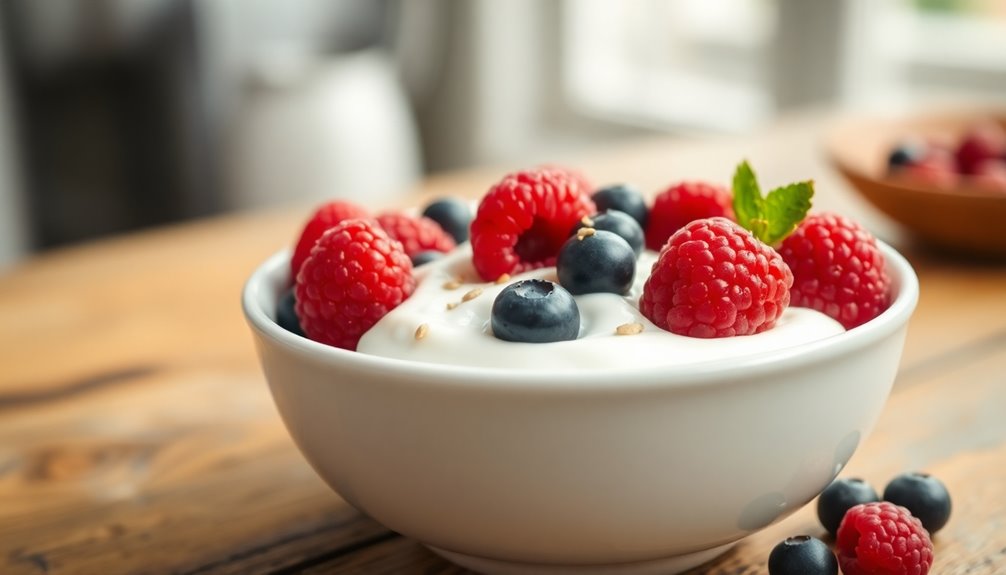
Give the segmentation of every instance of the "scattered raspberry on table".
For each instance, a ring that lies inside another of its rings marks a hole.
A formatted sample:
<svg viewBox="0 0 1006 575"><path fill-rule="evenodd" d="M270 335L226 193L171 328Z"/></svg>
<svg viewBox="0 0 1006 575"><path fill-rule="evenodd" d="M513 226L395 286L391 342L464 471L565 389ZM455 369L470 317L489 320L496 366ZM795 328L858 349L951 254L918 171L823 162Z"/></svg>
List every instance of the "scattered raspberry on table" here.
<svg viewBox="0 0 1006 575"><path fill-rule="evenodd" d="M906 509L888 502L859 504L848 511L839 528L836 540L839 564L844 575L927 575L933 563L933 545L929 535L920 522Z"/></svg>

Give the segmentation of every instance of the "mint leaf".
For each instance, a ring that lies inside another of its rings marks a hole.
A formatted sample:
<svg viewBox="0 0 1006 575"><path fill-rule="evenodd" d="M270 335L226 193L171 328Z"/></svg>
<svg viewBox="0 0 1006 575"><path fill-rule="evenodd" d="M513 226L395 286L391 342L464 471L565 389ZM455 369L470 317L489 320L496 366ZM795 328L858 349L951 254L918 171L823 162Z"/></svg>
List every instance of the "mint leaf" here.
<svg viewBox="0 0 1006 575"><path fill-rule="evenodd" d="M811 206L811 201L814 191L813 181L807 181L790 184L786 186L772 190L765 199L763 206L765 219L768 223L764 235L758 237L767 244L773 245L781 241L796 229L797 225L805 218Z"/></svg>
<svg viewBox="0 0 1006 575"><path fill-rule="evenodd" d="M805 217L810 208L814 189L812 181L795 183L772 190L763 198L755 175L747 161L743 161L736 169L733 180L733 207L738 223L766 244L774 245L786 238Z"/></svg>
<svg viewBox="0 0 1006 575"><path fill-rule="evenodd" d="M733 207L738 223L748 230L752 230L752 221L761 218L763 200L757 180L746 159L736 169L733 180Z"/></svg>

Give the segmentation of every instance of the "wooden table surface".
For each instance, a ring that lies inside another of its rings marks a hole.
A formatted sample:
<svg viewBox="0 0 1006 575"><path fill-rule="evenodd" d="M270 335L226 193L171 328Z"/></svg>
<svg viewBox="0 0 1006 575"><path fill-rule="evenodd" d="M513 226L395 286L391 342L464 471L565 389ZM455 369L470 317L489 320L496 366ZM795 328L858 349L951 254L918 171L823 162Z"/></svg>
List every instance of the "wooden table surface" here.
<svg viewBox="0 0 1006 575"><path fill-rule="evenodd" d="M263 258L292 242L306 210L287 210L229 216L109 240L42 255L0 276L0 571L3 575L154 573L203 574L258 573L461 573L415 542L391 532L348 506L315 476L289 439L273 406L239 308L239 293L244 279ZM821 152L822 117L812 116L784 122L752 138L683 142L658 139L624 144L571 161L598 182L628 180L651 192L673 180L696 177L727 181L740 158L749 158L766 186L813 177L818 183L817 207L849 212L901 248L920 275L921 292L895 388L875 431L863 444L843 475L859 475L881 487L898 472L922 468L944 479L954 497L954 515L936 539L936 574L1006 574L1006 266L961 261L916 249L850 191L829 168ZM823 536L811 506L739 544L732 552L697 572L735 575L765 573L766 556L777 541L800 532ZM499 168L430 179L404 201L415 203L440 194L478 195L504 172Z"/></svg>

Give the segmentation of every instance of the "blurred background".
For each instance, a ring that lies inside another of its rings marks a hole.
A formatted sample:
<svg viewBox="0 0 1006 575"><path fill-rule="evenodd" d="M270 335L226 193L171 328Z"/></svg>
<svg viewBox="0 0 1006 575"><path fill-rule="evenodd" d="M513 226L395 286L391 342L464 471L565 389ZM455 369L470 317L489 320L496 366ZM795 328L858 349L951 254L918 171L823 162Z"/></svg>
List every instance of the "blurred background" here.
<svg viewBox="0 0 1006 575"><path fill-rule="evenodd" d="M416 180L428 174L480 164L520 165L558 159L615 141L666 132L683 137L754 131L785 114L813 107L898 109L930 100L1006 100L1006 0L507 0L6 0L0 4L0 268L40 250L130 230L219 213L342 197L377 203L405 193Z"/></svg>

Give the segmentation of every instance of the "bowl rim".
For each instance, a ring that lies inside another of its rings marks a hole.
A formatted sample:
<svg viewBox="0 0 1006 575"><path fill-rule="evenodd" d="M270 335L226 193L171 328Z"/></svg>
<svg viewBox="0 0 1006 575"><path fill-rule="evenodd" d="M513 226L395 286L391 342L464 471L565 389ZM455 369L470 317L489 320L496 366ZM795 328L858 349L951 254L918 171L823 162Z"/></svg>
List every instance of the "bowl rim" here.
<svg viewBox="0 0 1006 575"><path fill-rule="evenodd" d="M586 390L619 393L629 390L647 390L661 388L686 388L709 384L730 385L770 373L802 368L871 347L906 326L917 304L919 293L918 278L908 261L891 246L877 240L892 279L895 296L890 306L876 318L860 326L826 338L763 354L744 356L726 361L714 360L679 366L628 367L623 370L575 371L556 369L528 370L448 365L384 357L337 348L294 334L279 326L258 303L260 295L272 283L288 284L290 249L281 250L260 264L246 281L242 290L242 307L247 323L264 340L308 361L325 365L347 367L392 379L412 380L425 386L530 391L581 391Z"/></svg>

